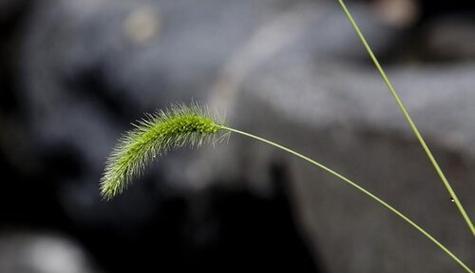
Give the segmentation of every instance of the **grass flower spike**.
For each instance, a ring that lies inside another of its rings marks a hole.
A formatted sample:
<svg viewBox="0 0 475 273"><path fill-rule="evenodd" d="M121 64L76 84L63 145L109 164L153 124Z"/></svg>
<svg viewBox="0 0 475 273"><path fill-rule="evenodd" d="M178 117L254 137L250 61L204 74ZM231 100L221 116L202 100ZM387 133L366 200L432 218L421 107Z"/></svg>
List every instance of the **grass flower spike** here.
<svg viewBox="0 0 475 273"><path fill-rule="evenodd" d="M168 151L187 145L196 146L212 141L217 135L222 128L203 108L194 104L190 106L176 105L171 107L165 111L161 111L154 115L148 115L147 118L135 124L135 129L123 136L107 161L104 174L101 181L101 190L102 196L106 199L110 199L119 194L124 190L133 178L137 177L154 158L162 155Z"/></svg>
<svg viewBox="0 0 475 273"><path fill-rule="evenodd" d="M215 120L205 111L197 105L187 106L174 106L169 109L150 116L137 124L135 129L126 134L120 141L107 162L105 172L101 182L101 193L105 199L110 199L123 191L132 179L141 173L146 166L157 156L163 155L167 151L187 145L196 146L209 142L224 133L234 133L266 144L297 157L332 175L371 199L407 223L433 243L451 258L468 273L475 273L466 264L424 229L404 214L374 194L362 187L354 181L331 169L323 164L316 161L287 147L261 137L223 125Z"/></svg>

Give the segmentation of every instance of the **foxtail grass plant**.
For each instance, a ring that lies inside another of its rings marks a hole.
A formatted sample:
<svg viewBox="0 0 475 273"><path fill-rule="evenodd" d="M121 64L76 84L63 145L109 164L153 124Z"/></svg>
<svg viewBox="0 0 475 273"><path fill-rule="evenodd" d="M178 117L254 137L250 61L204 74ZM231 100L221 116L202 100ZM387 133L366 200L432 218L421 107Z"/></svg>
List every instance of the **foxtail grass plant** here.
<svg viewBox="0 0 475 273"><path fill-rule="evenodd" d="M140 174L153 159L164 154L168 151L174 149L187 145L196 147L209 142L214 139L218 132L222 130L221 126L202 108L195 104L190 106L178 105L174 105L166 111L160 111L156 114L148 116L134 125L135 129L130 131L123 136L109 158L106 164L105 172L101 182L101 193L107 200L117 195L123 191L130 182L132 178Z"/></svg>
<svg viewBox="0 0 475 273"><path fill-rule="evenodd" d="M359 27L356 21L353 17L350 11L343 0L338 0L339 3L345 15L349 21L358 37L362 43L372 61L390 92L408 124L422 147L425 153L446 189L452 201L454 202L462 217L465 221L472 235L475 236L475 227L469 215L466 211L456 193L449 182L444 173L419 130L408 111L404 103L400 97L396 89L387 75L377 58Z"/></svg>
<svg viewBox="0 0 475 273"><path fill-rule="evenodd" d="M336 177L388 210L407 223L433 243L468 273L475 273L463 261L424 229L404 214L377 196L350 179L322 164L292 149L264 138L230 127L219 121L197 104L189 106L181 105L173 106L166 110L153 115L149 115L144 119L135 124L135 128L123 136L107 161L105 171L100 184L101 193L105 199L111 199L124 191L133 179L137 177L155 158L163 155L168 151L188 145L194 147L221 139L225 134L234 133L270 145L301 159Z"/></svg>

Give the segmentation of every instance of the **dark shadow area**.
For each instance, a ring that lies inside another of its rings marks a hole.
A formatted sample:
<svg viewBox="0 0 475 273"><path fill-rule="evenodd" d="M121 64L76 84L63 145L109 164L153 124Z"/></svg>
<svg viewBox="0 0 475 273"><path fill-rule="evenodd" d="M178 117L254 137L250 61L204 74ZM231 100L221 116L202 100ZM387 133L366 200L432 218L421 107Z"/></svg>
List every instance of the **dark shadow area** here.
<svg viewBox="0 0 475 273"><path fill-rule="evenodd" d="M211 272L275 271L284 272L323 272L318 261L314 261L313 257L295 224L286 189L287 180L282 168L275 166L272 171L276 187L276 194L271 198L260 197L245 189L230 189L218 186L201 193L184 196L160 196L159 208L155 217L140 230L133 234L113 234L107 228L85 231L79 228L73 230L100 264L110 272L148 272L153 268L158 271L177 272L196 270Z"/></svg>

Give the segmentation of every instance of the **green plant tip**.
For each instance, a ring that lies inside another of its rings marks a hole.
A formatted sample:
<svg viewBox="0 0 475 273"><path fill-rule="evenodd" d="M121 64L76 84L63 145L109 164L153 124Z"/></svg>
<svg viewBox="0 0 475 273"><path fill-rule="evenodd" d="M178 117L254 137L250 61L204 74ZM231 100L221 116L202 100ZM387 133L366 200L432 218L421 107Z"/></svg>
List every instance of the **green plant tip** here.
<svg viewBox="0 0 475 273"><path fill-rule="evenodd" d="M139 176L148 164L155 158L162 155L168 151L188 145L193 147L197 147L205 143L212 142L218 135L222 129L222 125L215 120L210 114L197 104L192 104L191 106L181 105L175 105L164 111L160 111L156 114L150 115L136 124L134 129L126 133L120 140L107 161L104 173L100 183L100 188L103 198L110 199L123 192L133 178Z"/></svg>

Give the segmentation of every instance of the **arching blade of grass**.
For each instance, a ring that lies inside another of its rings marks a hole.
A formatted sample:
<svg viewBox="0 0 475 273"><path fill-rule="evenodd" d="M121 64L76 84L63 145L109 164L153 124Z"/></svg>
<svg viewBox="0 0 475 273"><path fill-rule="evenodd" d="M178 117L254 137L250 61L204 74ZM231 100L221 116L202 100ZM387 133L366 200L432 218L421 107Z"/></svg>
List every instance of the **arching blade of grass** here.
<svg viewBox="0 0 475 273"><path fill-rule="evenodd" d="M410 127L417 138L426 154L441 180L449 194L469 228L473 236L475 236L475 227L454 190L445 175L416 125L406 108L398 93L373 52L370 46L355 20L343 0L338 0L339 3L345 14L365 48L378 71L395 100Z"/></svg>
<svg viewBox="0 0 475 273"><path fill-rule="evenodd" d="M224 134L231 132L254 139L294 155L335 176L369 197L379 204L392 212L405 221L436 245L464 269L467 273L475 273L440 242L409 218L399 211L375 195L344 176L316 161L282 145L252 134L226 126L219 122L204 109L195 104L191 106L176 105L165 111L161 111L154 115L150 115L145 119L136 124L135 128L123 136L107 161L104 173L100 185L102 196L106 199L111 199L124 191L133 179L140 175L143 170L157 157L162 156L168 152L186 145L196 147L220 138Z"/></svg>
<svg viewBox="0 0 475 273"><path fill-rule="evenodd" d="M222 125L222 128L262 142L289 153L304 160L313 165L336 177L375 201L402 219L418 231L442 250L464 269L466 272L475 273L470 268L453 253L424 229L404 214L383 200L350 179L318 162L289 148L271 141L252 134L228 127Z"/></svg>

